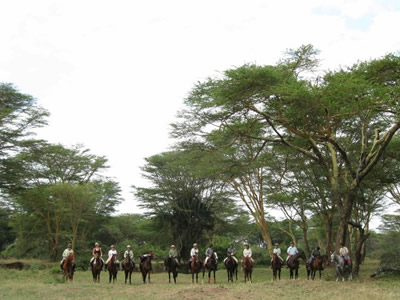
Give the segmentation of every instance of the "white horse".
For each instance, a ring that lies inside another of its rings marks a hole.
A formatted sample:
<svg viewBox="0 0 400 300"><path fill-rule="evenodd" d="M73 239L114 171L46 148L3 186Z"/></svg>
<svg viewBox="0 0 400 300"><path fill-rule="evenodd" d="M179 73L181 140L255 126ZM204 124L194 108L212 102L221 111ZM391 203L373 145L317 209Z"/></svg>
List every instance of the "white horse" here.
<svg viewBox="0 0 400 300"><path fill-rule="evenodd" d="M332 253L331 256L331 262L335 262L336 268L336 274L337 276L336 281L340 281L339 280L340 277L343 282L344 280L344 276L347 272L348 274L348 280L352 280L353 279L352 274L352 264L350 261L350 265L345 265L345 261L344 261L343 257L342 257L335 253Z"/></svg>

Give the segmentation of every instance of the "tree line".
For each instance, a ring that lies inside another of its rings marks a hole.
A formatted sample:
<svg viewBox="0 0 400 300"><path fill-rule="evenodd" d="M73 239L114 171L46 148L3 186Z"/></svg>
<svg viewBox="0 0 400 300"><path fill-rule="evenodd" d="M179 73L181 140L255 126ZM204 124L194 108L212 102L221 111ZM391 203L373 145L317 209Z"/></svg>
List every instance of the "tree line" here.
<svg viewBox="0 0 400 300"><path fill-rule="evenodd" d="M373 241L378 236L370 230L370 222L390 201L399 203L400 56L393 54L323 73L318 70L318 52L311 44L290 51L275 65L245 65L225 71L219 76L196 84L185 100L186 109L178 113L179 121L172 124L171 134L176 141L172 150L146 158L142 174L151 184L146 187L133 186L134 195L146 212L142 215L113 215L121 200L119 183L104 175L107 168L107 158L92 154L81 145L70 147L34 139L32 132L37 127L45 126L48 112L36 104L35 98L20 92L11 84L0 84L0 168L1 214L0 224L3 234L0 241L6 252L17 256L46 256L56 259L67 242L72 242L74 249L91 249L92 242L99 241L107 245L113 243L123 248L124 244L134 244L134 251L147 251L150 248L166 253L171 243L176 244L182 259L187 259L193 242L206 245L209 241L221 247L221 252L231 241L239 247L243 241L254 243L265 261L275 241L287 246L292 239L309 255L314 246L318 244L328 253L336 250L342 241L352 249L356 274L367 253L368 240ZM398 233L398 228L392 226L397 214L386 216L383 224L392 224L384 236ZM274 216L278 210L285 219L279 220ZM378 248L370 242L370 249Z"/></svg>

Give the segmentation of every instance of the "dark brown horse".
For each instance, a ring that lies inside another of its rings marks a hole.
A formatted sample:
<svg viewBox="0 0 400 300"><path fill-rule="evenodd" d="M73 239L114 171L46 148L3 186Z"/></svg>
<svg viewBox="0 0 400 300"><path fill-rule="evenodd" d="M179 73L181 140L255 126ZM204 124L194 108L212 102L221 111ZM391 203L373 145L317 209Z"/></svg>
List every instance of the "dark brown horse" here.
<svg viewBox="0 0 400 300"><path fill-rule="evenodd" d="M229 253L228 254L227 258L224 263L226 270L227 268L228 282L230 281L233 282L233 278L235 273L236 275L236 282L237 280L237 273L238 265L233 256Z"/></svg>
<svg viewBox="0 0 400 300"><path fill-rule="evenodd" d="M64 281L67 281L71 282L73 281L74 269L75 261L75 257L73 253L72 253L64 260L63 267L63 273Z"/></svg>
<svg viewBox="0 0 400 300"><path fill-rule="evenodd" d="M176 285L176 279L178 275L178 263L174 257L168 257L164 260L164 264L168 273L169 279L169 283L171 283L171 274L172 272L174 282Z"/></svg>
<svg viewBox="0 0 400 300"><path fill-rule="evenodd" d="M293 276L296 280L298 278L299 260L299 258L301 258L305 261L306 261L306 257L304 253L305 252L300 251L300 252L290 257L287 261L287 265L290 271L290 279L293 279ZM293 274L293 271L295 271L295 274Z"/></svg>
<svg viewBox="0 0 400 300"><path fill-rule="evenodd" d="M91 265L92 270L92 274L94 283L100 283L100 278L101 272L103 268L103 262L98 252L97 254L96 252L95 257Z"/></svg>
<svg viewBox="0 0 400 300"><path fill-rule="evenodd" d="M209 271L208 274L208 283L210 283L211 276L211 272L213 272L214 282L215 284L216 282L216 278L217 262L216 258L215 253L212 253L212 254L207 261L207 262L203 267L203 275L202 279L204 280L205 271L206 269Z"/></svg>
<svg viewBox="0 0 400 300"><path fill-rule="evenodd" d="M282 260L279 258L277 254L273 254L271 266L273 273L273 280L280 280L281 273L281 269L283 264Z"/></svg>
<svg viewBox="0 0 400 300"><path fill-rule="evenodd" d="M148 283L150 283L150 274L152 270L152 267L151 260L155 258L154 254L152 252L148 255L139 257L141 258L140 269L142 274L143 282L144 283L146 283L146 278L148 274Z"/></svg>
<svg viewBox="0 0 400 300"><path fill-rule="evenodd" d="M201 268L201 263L199 257L199 255L195 255L190 264L190 268L192 276L192 283L194 283L194 277L196 274L196 283L198 283L198 273L200 272Z"/></svg>
<svg viewBox="0 0 400 300"><path fill-rule="evenodd" d="M307 272L307 277L308 281L311 275L311 279L314 280L316 272L317 271L319 271L319 277L321 281L322 272L324 268L323 264L326 260L327 256L325 255L326 256L315 257L311 265L308 261L306 264Z"/></svg>
<svg viewBox="0 0 400 300"><path fill-rule="evenodd" d="M118 268L117 263L117 258L115 254L113 254L107 265L107 267L109 274L109 282L110 284L112 280L114 284L117 279Z"/></svg>
<svg viewBox="0 0 400 300"><path fill-rule="evenodd" d="M250 281L251 284L252 282L252 276L253 266L253 262L251 258L246 256L242 258L242 265L244 272L244 282Z"/></svg>
<svg viewBox="0 0 400 300"><path fill-rule="evenodd" d="M132 259L129 254L128 254L125 259L121 266L125 273L125 284L127 283L128 277L129 275L129 284L131 284L131 276L133 271L135 267L135 264L133 260Z"/></svg>

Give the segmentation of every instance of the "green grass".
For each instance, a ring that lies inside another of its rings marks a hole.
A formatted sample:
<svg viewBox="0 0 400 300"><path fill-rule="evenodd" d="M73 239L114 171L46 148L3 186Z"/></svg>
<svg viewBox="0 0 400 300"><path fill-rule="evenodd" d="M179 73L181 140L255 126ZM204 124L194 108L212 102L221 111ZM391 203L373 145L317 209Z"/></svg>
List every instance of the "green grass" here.
<svg viewBox="0 0 400 300"><path fill-rule="evenodd" d="M308 299L317 299L321 300L332 299L400 299L400 277L391 275L384 275L374 279L368 277L374 272L377 266L377 261L368 261L362 268L361 276L351 282L335 282L334 269L328 269L324 271L323 280L307 281L304 265L300 270L300 280L290 281L287 269L282 270L282 280L278 282L271 282L272 274L271 269L264 267L256 268L253 274L253 284L247 284L243 283L243 274L239 271L239 281L232 284L226 282L226 272L223 268L217 272L217 284L200 283L196 284L191 284L191 275L179 274L177 284L169 284L167 273L151 274L151 284L142 284L140 273L134 273L132 285L125 285L123 272L118 272L118 282L114 284L108 284L108 273L102 272L100 284L93 284L91 272L77 271L73 283L63 283L61 275L56 272L57 268L43 270L39 268L19 271L13 270L0 269L0 299L137 299Z"/></svg>

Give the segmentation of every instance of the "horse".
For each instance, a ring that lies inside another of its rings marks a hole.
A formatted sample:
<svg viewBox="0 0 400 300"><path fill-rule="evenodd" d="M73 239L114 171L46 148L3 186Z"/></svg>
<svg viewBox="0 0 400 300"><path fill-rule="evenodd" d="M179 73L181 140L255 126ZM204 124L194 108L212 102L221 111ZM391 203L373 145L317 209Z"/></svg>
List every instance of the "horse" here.
<svg viewBox="0 0 400 300"><path fill-rule="evenodd" d="M290 279L293 279L293 271L295 271L295 272L294 276L296 280L298 277L299 262L299 258L301 258L305 261L307 260L304 252L301 251L296 254L290 257L287 261L287 265L290 270Z"/></svg>
<svg viewBox="0 0 400 300"><path fill-rule="evenodd" d="M336 281L340 281L339 280L340 277L343 282L345 280L344 277L345 274L348 273L348 280L352 281L352 263L350 260L350 264L345 264L345 262L344 258L335 253L332 253L331 256L331 262L334 262L336 266L336 274L337 276Z"/></svg>
<svg viewBox="0 0 400 300"><path fill-rule="evenodd" d="M109 282L110 284L112 280L114 284L117 279L117 274L118 270L117 265L117 258L115 254L113 254L107 265L107 267L109 274Z"/></svg>
<svg viewBox="0 0 400 300"><path fill-rule="evenodd" d="M246 256L242 258L242 265L244 272L244 282L250 281L251 284L252 282L252 276L253 266L253 262L251 258Z"/></svg>
<svg viewBox="0 0 400 300"><path fill-rule="evenodd" d="M273 273L273 281L278 279L280 280L281 273L281 269L283 264L282 260L279 258L277 254L273 254L271 266Z"/></svg>
<svg viewBox="0 0 400 300"><path fill-rule="evenodd" d="M125 283L126 285L128 278L128 274L129 276L129 284L131 284L131 276L133 271L135 267L135 263L134 262L131 258L129 254L128 254L125 259L121 266L125 273Z"/></svg>
<svg viewBox="0 0 400 300"><path fill-rule="evenodd" d="M322 273L320 272L324 270L323 264L325 260L324 256L319 256L321 257L315 257L311 265L308 261L306 264L307 272L307 277L308 281L311 275L311 279L314 280L316 272L317 271L319 271L319 277L321 281L321 279Z"/></svg>
<svg viewBox="0 0 400 300"><path fill-rule="evenodd" d="M212 253L212 254L207 261L207 262L203 267L203 277L202 279L204 280L205 271L206 269L209 271L208 276L208 283L210 283L211 273L212 272L213 272L214 278L214 283L216 283L216 277L217 263L215 253Z"/></svg>
<svg viewBox="0 0 400 300"><path fill-rule="evenodd" d="M71 282L73 281L74 269L75 261L75 257L73 253L72 253L64 260L63 267L63 273L64 281L67 281Z"/></svg>
<svg viewBox="0 0 400 300"><path fill-rule="evenodd" d="M176 279L178 275L178 264L175 258L171 257L167 257L164 262L164 264L168 273L169 279L169 283L171 283L171 274L172 272L174 282L176 285Z"/></svg>
<svg viewBox="0 0 400 300"><path fill-rule="evenodd" d="M154 258L155 258L153 253L152 252L148 255L139 257L141 258L140 269L142 274L143 282L145 285L147 274L148 276L148 283L150 283L150 274L152 270L151 260Z"/></svg>
<svg viewBox="0 0 400 300"><path fill-rule="evenodd" d="M227 270L228 282L230 281L233 282L233 279L235 273L236 275L236 282L237 280L237 273L238 265L233 256L229 253L228 252L227 258L224 263L226 270Z"/></svg>
<svg viewBox="0 0 400 300"><path fill-rule="evenodd" d="M194 277L196 274L196 283L198 283L198 273L200 272L201 268L201 263L199 257L200 256L196 254L190 263L190 269L192 276L192 285L194 282Z"/></svg>
<svg viewBox="0 0 400 300"><path fill-rule="evenodd" d="M92 274L94 283L100 283L100 278L101 272L103 268L103 262L99 254L97 252L91 266L92 268Z"/></svg>

